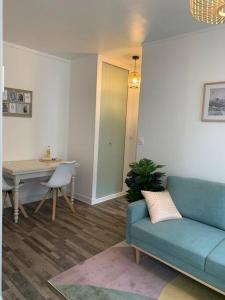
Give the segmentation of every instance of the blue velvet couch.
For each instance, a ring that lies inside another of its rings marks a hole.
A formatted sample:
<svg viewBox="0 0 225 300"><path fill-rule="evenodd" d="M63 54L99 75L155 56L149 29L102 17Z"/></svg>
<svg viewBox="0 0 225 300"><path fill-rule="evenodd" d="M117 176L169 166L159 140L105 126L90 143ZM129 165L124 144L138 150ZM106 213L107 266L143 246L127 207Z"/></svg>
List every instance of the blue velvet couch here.
<svg viewBox="0 0 225 300"><path fill-rule="evenodd" d="M136 258L140 252L144 252L160 260L187 275L203 283L225 295L225 184L190 178L172 176L168 178L167 188L177 208L184 218L180 220L172 220L161 222L154 224L150 222L149 214L144 200L137 201L129 205L127 213L127 220L126 239L128 243L136 249Z"/></svg>

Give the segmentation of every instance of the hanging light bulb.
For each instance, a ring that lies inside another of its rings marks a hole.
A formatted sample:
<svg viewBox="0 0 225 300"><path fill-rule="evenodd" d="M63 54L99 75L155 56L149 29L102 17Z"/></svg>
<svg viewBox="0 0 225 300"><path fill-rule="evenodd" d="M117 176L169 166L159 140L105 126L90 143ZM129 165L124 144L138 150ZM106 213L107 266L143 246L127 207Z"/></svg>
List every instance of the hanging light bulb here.
<svg viewBox="0 0 225 300"><path fill-rule="evenodd" d="M141 76L139 72L137 72L136 68L136 66L137 68L136 63L139 58L139 56L133 56L132 59L133 59L135 63L134 64L134 71L133 71L129 73L128 82L129 88L138 88L140 87L141 77Z"/></svg>

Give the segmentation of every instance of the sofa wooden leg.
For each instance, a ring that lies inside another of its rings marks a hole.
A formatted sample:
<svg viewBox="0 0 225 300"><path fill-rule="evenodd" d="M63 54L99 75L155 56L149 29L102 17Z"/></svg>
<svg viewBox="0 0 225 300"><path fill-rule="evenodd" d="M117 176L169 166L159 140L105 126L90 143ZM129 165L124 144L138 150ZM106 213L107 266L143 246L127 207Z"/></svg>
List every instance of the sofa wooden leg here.
<svg viewBox="0 0 225 300"><path fill-rule="evenodd" d="M139 250L135 248L134 250L135 252L135 260L136 264L138 264L139 266L140 260L140 250Z"/></svg>

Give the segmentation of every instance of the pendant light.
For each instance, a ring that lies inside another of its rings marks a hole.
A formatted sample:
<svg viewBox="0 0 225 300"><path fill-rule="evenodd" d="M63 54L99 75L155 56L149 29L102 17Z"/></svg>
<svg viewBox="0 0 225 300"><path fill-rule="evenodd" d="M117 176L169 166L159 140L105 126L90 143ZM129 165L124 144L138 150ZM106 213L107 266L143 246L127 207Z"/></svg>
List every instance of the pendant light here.
<svg viewBox="0 0 225 300"><path fill-rule="evenodd" d="M134 61L134 71L133 71L129 73L128 82L129 88L131 88L136 89L140 87L141 77L140 73L136 70L137 67L136 62L137 64L137 60L139 60L139 56L133 56L132 58Z"/></svg>
<svg viewBox="0 0 225 300"><path fill-rule="evenodd" d="M191 11L192 16L200 22L204 22L210 24L223 24L225 21L225 0L189 0L190 11Z"/></svg>

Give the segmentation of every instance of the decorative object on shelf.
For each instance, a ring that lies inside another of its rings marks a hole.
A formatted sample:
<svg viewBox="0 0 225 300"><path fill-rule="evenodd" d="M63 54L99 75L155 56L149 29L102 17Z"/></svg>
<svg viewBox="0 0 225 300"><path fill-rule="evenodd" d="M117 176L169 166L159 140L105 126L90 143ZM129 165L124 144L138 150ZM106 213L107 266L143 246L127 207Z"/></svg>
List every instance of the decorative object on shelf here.
<svg viewBox="0 0 225 300"><path fill-rule="evenodd" d="M46 154L46 158L50 160L52 159L52 150L50 146L48 146L47 149Z"/></svg>
<svg viewBox="0 0 225 300"><path fill-rule="evenodd" d="M53 152L51 147L49 145L46 149L44 156L39 160L42 161L60 161L55 157L53 157Z"/></svg>
<svg viewBox="0 0 225 300"><path fill-rule="evenodd" d="M204 93L203 106L202 121L221 122L225 122L225 82L215 82L213 83L208 83L204 84Z"/></svg>
<svg viewBox="0 0 225 300"><path fill-rule="evenodd" d="M18 89L8 88L6 87L3 93L3 106L2 112L3 110L3 116L18 117L27 117L31 118L32 116L32 91Z"/></svg>
<svg viewBox="0 0 225 300"><path fill-rule="evenodd" d="M134 64L134 71L133 71L129 73L128 82L129 88L138 88L140 87L141 77L140 73L135 69L137 69L137 65L136 63L138 59L139 61L139 56L133 56L132 59L133 59L135 63Z"/></svg>
<svg viewBox="0 0 225 300"><path fill-rule="evenodd" d="M165 173L159 172L157 170L165 166L161 165L157 165L151 160L145 158L137 162L130 164L131 169L128 173L125 182L129 188L127 192L128 201L133 202L144 198L141 192L142 190L147 191L154 191L152 192L164 191L164 188L162 184L162 177L165 176Z"/></svg>
<svg viewBox="0 0 225 300"><path fill-rule="evenodd" d="M200 22L204 22L210 24L223 24L225 21L225 0L189 0L190 11L191 11L192 16Z"/></svg>

